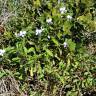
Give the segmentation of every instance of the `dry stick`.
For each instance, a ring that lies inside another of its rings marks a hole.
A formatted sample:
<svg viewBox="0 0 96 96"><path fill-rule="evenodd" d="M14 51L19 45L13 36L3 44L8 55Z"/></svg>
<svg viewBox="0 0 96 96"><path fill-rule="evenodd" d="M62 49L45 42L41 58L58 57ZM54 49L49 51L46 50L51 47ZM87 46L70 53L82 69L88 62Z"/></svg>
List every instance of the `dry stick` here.
<svg viewBox="0 0 96 96"><path fill-rule="evenodd" d="M63 86L61 88L60 92L60 96L62 96L62 91L64 87L64 83Z"/></svg>
<svg viewBox="0 0 96 96"><path fill-rule="evenodd" d="M0 96L14 96L15 94L11 92L7 92L0 94Z"/></svg>
<svg viewBox="0 0 96 96"><path fill-rule="evenodd" d="M5 84L5 80L2 80L2 82L5 88L5 92L7 92L7 89Z"/></svg>
<svg viewBox="0 0 96 96"><path fill-rule="evenodd" d="M5 16L1 23L1 25L3 25L7 22L8 18L12 17L10 16L14 16L16 15L11 13L13 12L9 13L6 17Z"/></svg>
<svg viewBox="0 0 96 96"><path fill-rule="evenodd" d="M16 16L16 14L14 14L14 12L17 8L11 12L9 13L10 12L6 12L6 5L8 0L5 0L3 6L1 15L0 20L1 18L1 25L3 25L7 22L8 18L10 18L12 16ZM7 9L7 11L8 11L8 10Z"/></svg>

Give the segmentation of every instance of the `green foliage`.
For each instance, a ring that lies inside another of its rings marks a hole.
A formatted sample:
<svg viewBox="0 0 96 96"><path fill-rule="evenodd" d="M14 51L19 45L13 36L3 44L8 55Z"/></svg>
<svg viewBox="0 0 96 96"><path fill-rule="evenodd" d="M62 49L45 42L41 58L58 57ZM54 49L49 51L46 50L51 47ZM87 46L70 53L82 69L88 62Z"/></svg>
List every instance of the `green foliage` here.
<svg viewBox="0 0 96 96"><path fill-rule="evenodd" d="M46 96L78 96L78 94L81 96L83 93L82 89L88 89L92 90L96 89L95 68L96 67L95 63L96 59L94 55L90 56L86 50L85 41L86 39L85 32L87 32L89 36L89 34L96 31L96 24L95 15L96 8L94 7L94 3L96 3L94 0L76 0L74 3L74 0L62 1L59 4L59 0L49 0L51 1L45 0L23 0L16 0L16 2L11 0L7 0L8 7L7 11L12 12L16 15L9 18L8 22L5 23L6 31L2 36L0 40L4 40L0 47L4 49L6 51L3 56L0 56L0 66L2 66L2 68L10 70L14 76L15 77L21 82L21 86L20 86L23 91L25 91L25 90L29 92L29 96L37 96L41 95ZM60 10L60 8L66 7L67 12L63 9L64 13L62 14ZM0 71L0 78L5 75L5 73ZM47 23L47 19L50 19L51 17L52 21L48 22ZM21 33L25 31L27 32L22 34ZM33 88L30 88L32 84ZM0 15L1 13L2 9L1 11L0 9Z"/></svg>

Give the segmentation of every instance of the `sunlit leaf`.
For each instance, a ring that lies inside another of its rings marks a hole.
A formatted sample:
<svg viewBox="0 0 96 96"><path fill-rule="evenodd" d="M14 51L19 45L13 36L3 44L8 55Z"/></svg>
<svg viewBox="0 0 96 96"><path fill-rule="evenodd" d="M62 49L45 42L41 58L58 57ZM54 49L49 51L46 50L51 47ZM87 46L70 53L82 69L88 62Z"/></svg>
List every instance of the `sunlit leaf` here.
<svg viewBox="0 0 96 96"><path fill-rule="evenodd" d="M45 50L46 52L49 56L53 56L53 54L51 50L47 49Z"/></svg>
<svg viewBox="0 0 96 96"><path fill-rule="evenodd" d="M52 38L53 43L54 42L56 46L59 46L59 42L53 37Z"/></svg>

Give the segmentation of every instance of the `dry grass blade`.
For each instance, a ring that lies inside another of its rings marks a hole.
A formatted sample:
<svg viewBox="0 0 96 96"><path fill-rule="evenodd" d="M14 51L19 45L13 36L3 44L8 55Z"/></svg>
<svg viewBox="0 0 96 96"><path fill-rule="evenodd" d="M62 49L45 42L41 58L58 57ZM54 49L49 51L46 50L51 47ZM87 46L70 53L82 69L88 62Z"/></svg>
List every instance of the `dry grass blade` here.
<svg viewBox="0 0 96 96"><path fill-rule="evenodd" d="M0 96L21 96L20 93L19 86L17 82L14 78L10 76L5 76L7 77L3 77L0 81Z"/></svg>

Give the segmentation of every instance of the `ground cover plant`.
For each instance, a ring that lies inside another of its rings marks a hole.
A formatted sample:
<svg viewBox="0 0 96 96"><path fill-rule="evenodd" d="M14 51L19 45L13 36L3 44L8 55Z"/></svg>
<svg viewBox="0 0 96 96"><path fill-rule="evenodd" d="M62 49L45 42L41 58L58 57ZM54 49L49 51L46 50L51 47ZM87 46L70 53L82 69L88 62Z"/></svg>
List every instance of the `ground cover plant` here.
<svg viewBox="0 0 96 96"><path fill-rule="evenodd" d="M8 76L14 77L18 82L21 93L23 93L23 96L96 96L96 1L94 0L0 0L0 70L0 77L1 81Z"/></svg>

